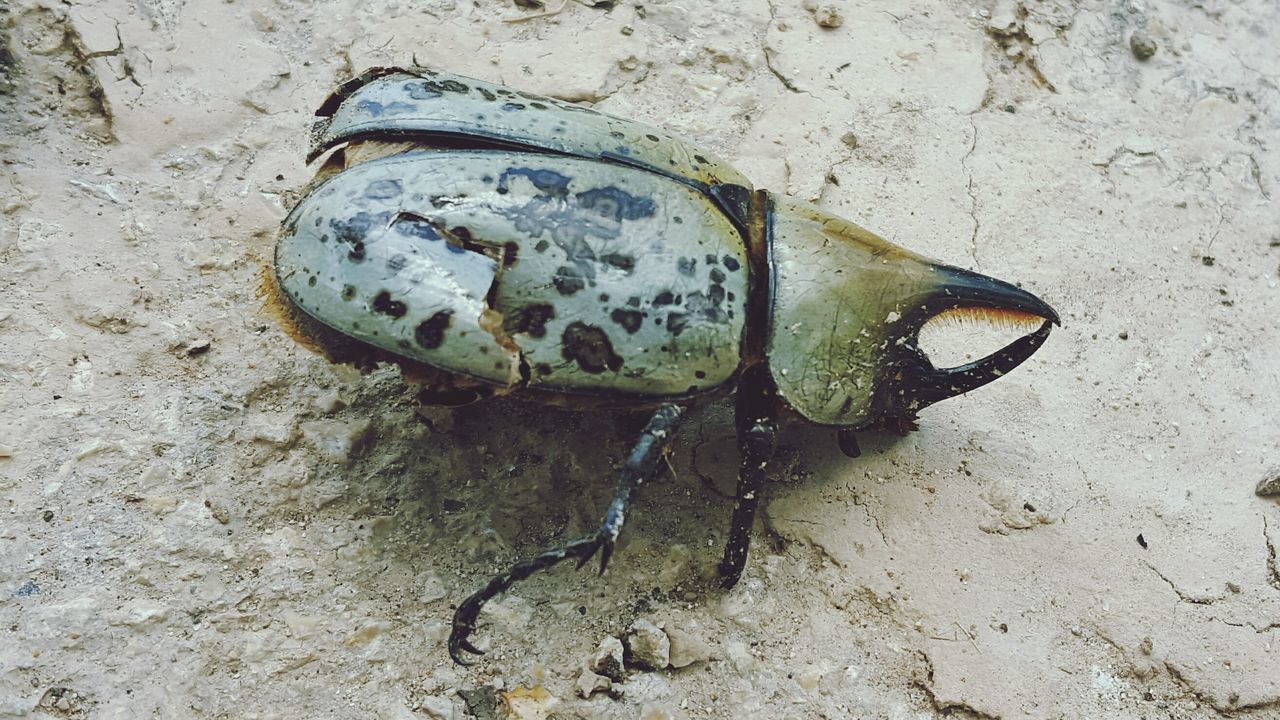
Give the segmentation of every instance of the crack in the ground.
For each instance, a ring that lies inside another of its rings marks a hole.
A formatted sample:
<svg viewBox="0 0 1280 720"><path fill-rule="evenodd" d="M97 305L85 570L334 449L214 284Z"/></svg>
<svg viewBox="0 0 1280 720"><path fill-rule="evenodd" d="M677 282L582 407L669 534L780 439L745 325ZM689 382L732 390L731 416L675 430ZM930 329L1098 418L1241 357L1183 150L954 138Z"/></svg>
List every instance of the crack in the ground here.
<svg viewBox="0 0 1280 720"><path fill-rule="evenodd" d="M811 93L799 87L774 66L773 51L768 45L768 30L777 20L777 6L770 0L769 4L769 21L760 37L760 42L767 68L774 77L790 92L809 95L813 97Z"/></svg>
<svg viewBox="0 0 1280 720"><path fill-rule="evenodd" d="M976 269L981 269L981 263L978 254L978 244L977 240L981 225L977 215L978 201L973 189L973 174L967 163L975 151L978 140L978 129L972 113L969 116L972 132L971 144L967 152L961 159L962 169L967 177L966 191L970 200L970 216L973 222L970 253Z"/></svg>
<svg viewBox="0 0 1280 720"><path fill-rule="evenodd" d="M917 650L917 656L923 661L925 675L923 679L917 677L912 683L924 692L937 712L949 716L954 716L958 711L978 720L1000 720L999 716L993 715L978 709L961 699L954 699L946 700L939 698L932 686L935 672L932 660L925 651Z"/></svg>
<svg viewBox="0 0 1280 720"><path fill-rule="evenodd" d="M1269 534L1269 525L1266 517L1264 515L1263 520L1263 534L1268 554L1267 561L1267 567L1269 574L1268 581L1275 589L1280 590L1280 566L1277 562L1277 554L1276 547Z"/></svg>
<svg viewBox="0 0 1280 720"><path fill-rule="evenodd" d="M1166 583L1176 595L1180 601L1191 604L1202 605L1211 605L1223 597L1214 597L1196 596L1190 595L1181 590L1175 583L1161 572L1156 566L1149 562L1143 563Z"/></svg>

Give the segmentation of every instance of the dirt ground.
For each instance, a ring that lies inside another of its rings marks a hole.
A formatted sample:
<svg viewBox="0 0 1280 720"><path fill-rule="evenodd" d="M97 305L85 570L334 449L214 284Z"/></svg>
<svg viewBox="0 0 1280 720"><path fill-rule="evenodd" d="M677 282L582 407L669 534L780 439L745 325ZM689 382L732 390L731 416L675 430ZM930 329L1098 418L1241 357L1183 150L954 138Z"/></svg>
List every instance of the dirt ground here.
<svg viewBox="0 0 1280 720"><path fill-rule="evenodd" d="M421 718L1123 718L1280 717L1280 505L1252 491L1280 462L1280 25L1274 0L1065 0L800 2L661 0L522 8L508 1L14 0L0 10L0 617L0 717ZM443 647L452 607L506 563L594 528L637 419L551 411L504 402L421 415L394 368L364 376L300 349L265 313L256 288L279 222L311 174L302 161L311 113L335 83L366 67L413 61L657 123L720 152L763 187L812 200L917 251L1022 284L1054 304L1065 321L1038 355L1004 380L930 409L909 438L864 436L862 459L845 459L828 430L789 426L743 581L729 593L715 587L714 569L727 530L735 453L727 404L701 408L675 440L669 475L646 489L607 576L561 568L519 586L483 615L477 639L490 652L473 668L453 666ZM579 696L579 677L599 643L643 619L667 628L689 666L655 671L628 669L609 693Z"/></svg>

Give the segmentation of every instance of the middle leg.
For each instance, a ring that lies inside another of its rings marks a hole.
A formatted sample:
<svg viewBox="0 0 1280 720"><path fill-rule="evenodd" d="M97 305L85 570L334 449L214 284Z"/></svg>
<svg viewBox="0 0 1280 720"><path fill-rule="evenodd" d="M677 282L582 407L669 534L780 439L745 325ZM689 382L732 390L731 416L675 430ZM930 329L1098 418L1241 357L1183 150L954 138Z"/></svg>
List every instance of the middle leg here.
<svg viewBox="0 0 1280 720"><path fill-rule="evenodd" d="M750 533L759 502L759 497L767 477L767 466L776 451L778 429L777 420L778 405L773 383L765 366L757 364L746 370L739 385L735 410L735 420L741 462L734 509L729 537L719 569L722 587L731 588L738 582L745 566L750 540Z"/></svg>

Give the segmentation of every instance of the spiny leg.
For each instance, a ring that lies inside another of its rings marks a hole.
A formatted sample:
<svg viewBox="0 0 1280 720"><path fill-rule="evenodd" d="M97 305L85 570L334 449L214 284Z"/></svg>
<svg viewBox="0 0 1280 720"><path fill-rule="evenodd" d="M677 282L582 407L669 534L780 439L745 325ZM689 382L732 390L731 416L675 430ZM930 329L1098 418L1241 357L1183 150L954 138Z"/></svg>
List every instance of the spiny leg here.
<svg viewBox="0 0 1280 720"><path fill-rule="evenodd" d="M625 520L626 511L636 489L653 474L667 439L683 415L683 408L668 404L660 407L651 418L629 456L623 469L622 478L598 532L593 536L572 541L563 547L547 551L531 559L517 563L504 573L492 578L486 586L463 601L454 613L448 645L450 657L458 664L469 664L461 652L483 654L468 639L473 630L480 611L486 602L509 589L515 583L568 559L576 559L579 569L598 551L601 559L599 574L604 573Z"/></svg>
<svg viewBox="0 0 1280 720"><path fill-rule="evenodd" d="M722 587L731 588L738 582L745 566L750 540L750 534L762 489L767 476L767 465L774 455L777 443L777 402L774 386L766 368L760 364L746 370L739 385L735 410L735 421L741 462L734 509L729 537L719 569Z"/></svg>

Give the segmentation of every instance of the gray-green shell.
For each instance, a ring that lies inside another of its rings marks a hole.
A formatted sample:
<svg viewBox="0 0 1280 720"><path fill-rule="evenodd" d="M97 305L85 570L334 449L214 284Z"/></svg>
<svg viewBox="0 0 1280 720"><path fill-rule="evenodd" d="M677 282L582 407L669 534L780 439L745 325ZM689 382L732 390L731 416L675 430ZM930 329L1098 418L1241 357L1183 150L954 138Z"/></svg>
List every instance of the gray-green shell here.
<svg viewBox="0 0 1280 720"><path fill-rule="evenodd" d="M710 390L730 380L739 364L747 293L747 257L742 237L713 199L686 184L646 170L578 158L494 150L415 151L350 167L313 189L291 212L277 247L276 269L282 288L297 306L324 324L370 344L442 369L501 385L521 384L568 392L676 397Z"/></svg>
<svg viewBox="0 0 1280 720"><path fill-rule="evenodd" d="M612 117L587 108L457 75L424 68L371 70L339 89L321 109L312 132L312 158L342 142L371 135L383 140L396 140L398 136L431 137L475 147L477 139L505 147L521 146L644 168L712 191L733 190L729 195L742 210L751 186L747 178L710 152L692 146L660 129L633 121Z"/></svg>

